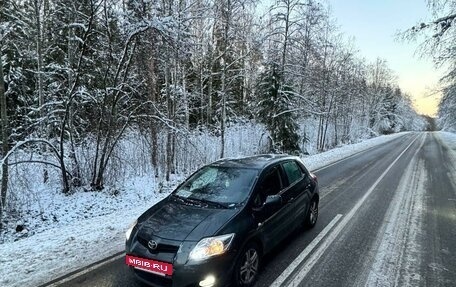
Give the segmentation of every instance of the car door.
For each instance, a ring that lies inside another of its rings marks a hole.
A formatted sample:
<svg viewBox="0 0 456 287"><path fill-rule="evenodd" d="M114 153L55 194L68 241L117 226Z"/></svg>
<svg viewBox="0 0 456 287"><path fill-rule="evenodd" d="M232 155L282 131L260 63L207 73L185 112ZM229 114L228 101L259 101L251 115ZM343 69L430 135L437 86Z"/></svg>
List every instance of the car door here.
<svg viewBox="0 0 456 287"><path fill-rule="evenodd" d="M284 188L281 166L279 164L264 171L255 188L253 198L253 213L258 226L258 231L263 239L266 251L274 246L284 238L287 234L287 224L284 223L289 220L289 209L287 208L287 202L283 201L280 207L275 210L265 210L261 208L265 201L267 196L272 195L281 195Z"/></svg>
<svg viewBox="0 0 456 287"><path fill-rule="evenodd" d="M293 160L290 160L282 163L282 168L286 176L286 180L288 185L282 192L286 195L288 206L292 211L289 217L293 219L293 225L299 224L304 217L309 207L310 201L310 195L311 191L310 178L297 162Z"/></svg>

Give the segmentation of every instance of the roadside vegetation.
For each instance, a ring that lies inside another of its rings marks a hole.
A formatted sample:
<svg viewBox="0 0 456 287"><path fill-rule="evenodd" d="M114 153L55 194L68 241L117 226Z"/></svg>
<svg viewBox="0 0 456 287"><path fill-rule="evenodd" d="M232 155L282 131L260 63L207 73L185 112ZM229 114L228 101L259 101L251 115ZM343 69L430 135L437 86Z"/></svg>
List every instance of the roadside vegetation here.
<svg viewBox="0 0 456 287"><path fill-rule="evenodd" d="M187 174L202 164L224 157L269 152L284 152L300 155L311 154L382 134L426 129L426 121L413 110L410 97L401 91L387 63L381 58L372 63L365 61L353 45L338 28L324 1L279 0L270 7L260 1L246 0L183 0L179 1L117 0L28 0L24 1L4 0L0 13L0 39L1 173L0 226L8 220L30 216L30 206L40 204L34 195L42 189L54 189L66 195L84 191L103 192L117 196L124 183L136 177L151 177L159 183L153 186L160 192L175 175ZM441 119L456 112L441 110Z"/></svg>
<svg viewBox="0 0 456 287"><path fill-rule="evenodd" d="M421 22L402 34L406 39L411 40L421 39L425 39L421 44L419 51L423 56L432 58L437 67L447 67L447 72L441 81L443 87L441 91L442 97L439 105L438 118L439 126L444 130L456 132L456 0L428 0L428 5L433 18L430 22Z"/></svg>

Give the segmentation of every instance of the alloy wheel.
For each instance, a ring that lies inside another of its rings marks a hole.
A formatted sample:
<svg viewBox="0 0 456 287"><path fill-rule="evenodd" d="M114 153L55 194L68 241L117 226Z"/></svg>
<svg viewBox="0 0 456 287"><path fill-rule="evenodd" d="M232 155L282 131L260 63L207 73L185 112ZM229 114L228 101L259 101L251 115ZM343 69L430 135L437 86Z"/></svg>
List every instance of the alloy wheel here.
<svg viewBox="0 0 456 287"><path fill-rule="evenodd" d="M311 205L310 209L309 220L310 225L315 225L316 222L318 217L318 205L317 201L314 200Z"/></svg>
<svg viewBox="0 0 456 287"><path fill-rule="evenodd" d="M259 255L256 249L251 247L252 248L247 249L244 255L242 264L241 264L239 272L239 278L242 284L244 285L248 285L252 283L256 278L258 272L259 260Z"/></svg>

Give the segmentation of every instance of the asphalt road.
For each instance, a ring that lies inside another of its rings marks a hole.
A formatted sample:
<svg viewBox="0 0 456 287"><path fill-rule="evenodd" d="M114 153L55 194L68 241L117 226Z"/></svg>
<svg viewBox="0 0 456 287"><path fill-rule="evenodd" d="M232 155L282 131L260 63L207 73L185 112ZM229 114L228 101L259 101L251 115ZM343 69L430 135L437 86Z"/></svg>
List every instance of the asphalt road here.
<svg viewBox="0 0 456 287"><path fill-rule="evenodd" d="M321 194L319 221L314 229L296 233L289 237L275 250L264 258L261 274L256 286L455 286L456 278L456 158L440 140L437 133L415 133L405 135L386 144L373 148L315 172L319 179ZM144 286L131 275L122 256L68 281L57 283L52 286Z"/></svg>

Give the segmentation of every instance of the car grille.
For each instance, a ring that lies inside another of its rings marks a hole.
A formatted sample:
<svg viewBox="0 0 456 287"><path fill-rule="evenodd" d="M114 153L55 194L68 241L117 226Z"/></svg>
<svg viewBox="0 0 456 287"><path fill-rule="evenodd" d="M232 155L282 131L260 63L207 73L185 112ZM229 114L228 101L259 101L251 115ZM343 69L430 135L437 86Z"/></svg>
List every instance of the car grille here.
<svg viewBox="0 0 456 287"><path fill-rule="evenodd" d="M179 251L179 246L171 245L162 243L158 243L157 248L153 250L151 250L148 246L148 244L149 240L144 238L140 236L137 237L139 243L145 247L152 253L177 253L178 249Z"/></svg>

